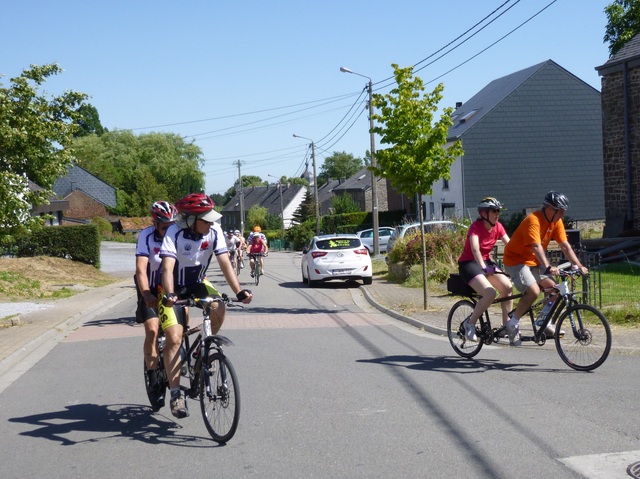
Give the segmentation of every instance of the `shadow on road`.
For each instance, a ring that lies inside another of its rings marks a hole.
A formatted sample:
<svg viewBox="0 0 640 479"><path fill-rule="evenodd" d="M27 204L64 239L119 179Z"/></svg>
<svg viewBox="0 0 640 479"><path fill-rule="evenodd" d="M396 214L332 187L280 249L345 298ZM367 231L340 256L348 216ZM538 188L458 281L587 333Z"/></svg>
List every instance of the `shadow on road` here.
<svg viewBox="0 0 640 479"><path fill-rule="evenodd" d="M178 434L182 426L160 413L153 413L149 406L122 404L111 405L80 404L67 406L64 410L8 419L12 422L34 426L32 430L21 432L20 435L45 439L58 442L62 445L69 446L89 442L95 442L112 438L127 438L151 444L168 444L186 447L216 447L220 446L208 437L198 437Z"/></svg>
<svg viewBox="0 0 640 479"><path fill-rule="evenodd" d="M467 359L456 356L395 355L365 360L359 360L356 362L379 364L391 366L402 367L415 370L423 370L442 371L466 374L467 373L481 373L493 370L501 370L527 372L546 372L561 373L572 372L565 369L540 369L538 364L511 363L507 363L503 361L482 359Z"/></svg>

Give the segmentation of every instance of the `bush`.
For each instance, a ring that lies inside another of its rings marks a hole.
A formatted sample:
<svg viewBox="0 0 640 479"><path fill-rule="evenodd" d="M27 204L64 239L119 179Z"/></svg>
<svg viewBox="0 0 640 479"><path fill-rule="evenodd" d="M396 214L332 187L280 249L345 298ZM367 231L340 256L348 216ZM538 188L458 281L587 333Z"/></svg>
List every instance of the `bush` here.
<svg viewBox="0 0 640 479"><path fill-rule="evenodd" d="M295 250L302 250L310 241L315 235L315 219L311 219L297 225L294 225L285 232L285 239L290 242Z"/></svg>
<svg viewBox="0 0 640 479"><path fill-rule="evenodd" d="M106 219L102 217L95 217L91 219L91 223L96 225L100 234L103 238L112 236L113 228L110 222Z"/></svg>
<svg viewBox="0 0 640 479"><path fill-rule="evenodd" d="M89 264L100 268L100 236L98 232L98 227L94 224L89 225L46 227L17 239L16 244L17 256L21 257L38 256L48 256L64 258Z"/></svg>

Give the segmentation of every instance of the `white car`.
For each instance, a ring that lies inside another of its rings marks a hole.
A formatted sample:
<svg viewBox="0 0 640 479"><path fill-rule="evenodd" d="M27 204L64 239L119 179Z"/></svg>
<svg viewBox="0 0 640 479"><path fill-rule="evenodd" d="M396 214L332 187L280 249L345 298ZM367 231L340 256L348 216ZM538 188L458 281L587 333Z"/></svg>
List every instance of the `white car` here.
<svg viewBox="0 0 640 479"><path fill-rule="evenodd" d="M324 235L314 237L303 250L301 263L302 281L312 287L322 281L341 280L362 280L365 285L372 284L372 264L368 249L362 243L359 237L355 235Z"/></svg>
<svg viewBox="0 0 640 479"><path fill-rule="evenodd" d="M387 244L390 237L394 231L394 228L388 227L379 227L379 250L381 254L387 251ZM373 234L374 230L372 228L359 231L355 234L360 238L362 242L369 251L369 254L372 254L374 249L373 244Z"/></svg>
<svg viewBox="0 0 640 479"><path fill-rule="evenodd" d="M391 251L396 241L405 237L419 232L420 222L405 224L397 226L388 241L387 246L387 251ZM425 233L432 233L441 230L447 230L454 231L460 226L455 223L447 220L433 220L431 221L425 221L423 224Z"/></svg>

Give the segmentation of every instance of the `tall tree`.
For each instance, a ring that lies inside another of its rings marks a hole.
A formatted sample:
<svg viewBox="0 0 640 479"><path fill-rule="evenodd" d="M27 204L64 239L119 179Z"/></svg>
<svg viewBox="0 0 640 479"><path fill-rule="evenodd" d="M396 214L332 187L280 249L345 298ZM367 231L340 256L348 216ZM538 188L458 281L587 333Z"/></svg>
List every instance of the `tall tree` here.
<svg viewBox="0 0 640 479"><path fill-rule="evenodd" d="M149 205L155 201L162 200L175 201L186 194L202 191L204 187L204 173L200 170L203 163L201 149L192 143L187 143L179 135L168 133L150 133L136 135L126 129L107 132L100 136L92 135L75 138L73 145L73 151L77 159L78 164L117 189L118 206L114 213L127 216L142 216L148 214Z"/></svg>
<svg viewBox="0 0 640 479"><path fill-rule="evenodd" d="M308 188L305 194L305 196L303 200L292 216L293 221L300 224L304 222L309 219L315 219L315 202L313 196Z"/></svg>
<svg viewBox="0 0 640 479"><path fill-rule="evenodd" d="M435 121L434 116L438 109L438 104L442 98L443 85L439 84L431 93L424 93L425 89L423 82L419 77L413 77L413 67L401 68L392 63L397 86L386 95L373 94L372 105L380 111L372 117L379 124L372 129L381 137L381 143L390 146L375 153L378 167L372 168L375 175L389 179L391 183L398 191L411 197L431 194L433 184L440 179L450 179L450 166L463 152L460 140L454 142L447 148L443 147L447 142L448 130L453 124L451 117L454 108L448 107L443 109L440 119ZM423 255L424 306L428 308L428 293L426 271L426 248L422 231ZM425 221L420 207L420 222Z"/></svg>
<svg viewBox="0 0 640 479"><path fill-rule="evenodd" d="M326 158L323 165L321 166L319 176L318 174L319 185L326 183L332 178L335 179L348 178L362 168L363 164L362 159L354 157L352 154L344 152L335 152L330 156Z"/></svg>
<svg viewBox="0 0 640 479"><path fill-rule="evenodd" d="M37 90L48 78L63 71L57 64L39 66L33 65L23 71L20 76L10 79L11 85L5 89L0 82L0 199L0 234L10 234L22 226L29 228L37 219L31 218L29 213L32 206L43 204L53 193L51 189L55 180L66 173L66 168L73 160L68 148L77 129L78 109L88 95L70 90L59 96L49 97ZM29 188L28 179L42 187L43 191L34 191Z"/></svg>
<svg viewBox="0 0 640 479"><path fill-rule="evenodd" d="M82 136L86 136L91 134L95 134L99 136L108 131L100 122L99 115L95 107L90 104L86 103L81 105L78 110L79 118L77 122L79 128L78 129L74 136L77 137Z"/></svg>
<svg viewBox="0 0 640 479"><path fill-rule="evenodd" d="M640 0L616 0L606 7L604 11L608 19L608 22L605 29L604 41L609 43L609 49L610 55L614 55L630 40L640 32Z"/></svg>

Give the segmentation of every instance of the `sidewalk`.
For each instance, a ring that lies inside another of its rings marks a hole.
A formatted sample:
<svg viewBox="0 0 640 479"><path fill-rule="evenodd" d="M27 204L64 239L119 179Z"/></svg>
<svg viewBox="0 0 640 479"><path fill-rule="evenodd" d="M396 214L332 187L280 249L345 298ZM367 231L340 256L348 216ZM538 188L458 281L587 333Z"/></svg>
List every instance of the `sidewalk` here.
<svg viewBox="0 0 640 479"><path fill-rule="evenodd" d="M0 393L7 384L7 376L11 376L10 381L20 376L30 365L34 364L72 331L76 329L83 323L97 316L122 301L135 296L135 290L131 278L98 288L94 288L65 299L46 304L46 308L36 309L25 303L26 312L13 319L19 325L12 327L0 327Z"/></svg>

